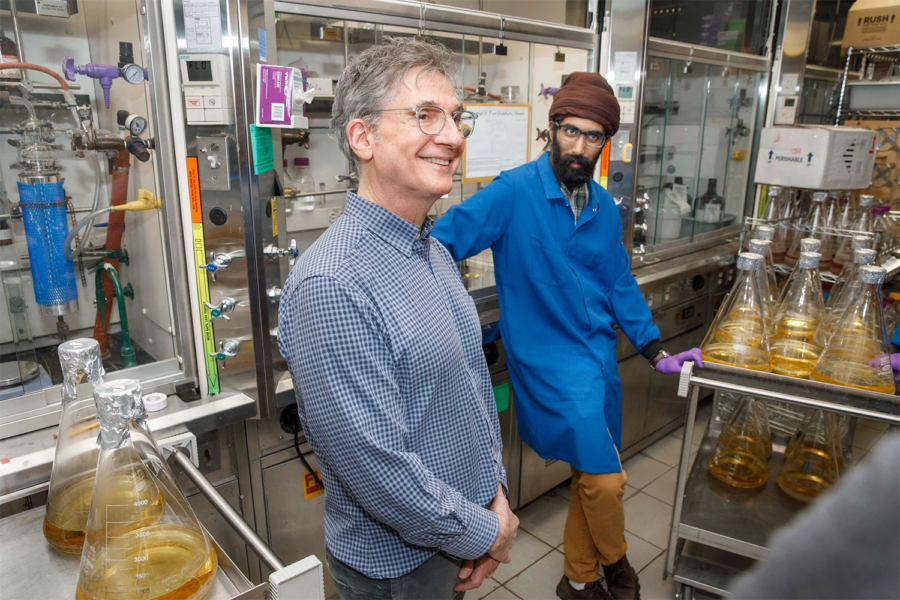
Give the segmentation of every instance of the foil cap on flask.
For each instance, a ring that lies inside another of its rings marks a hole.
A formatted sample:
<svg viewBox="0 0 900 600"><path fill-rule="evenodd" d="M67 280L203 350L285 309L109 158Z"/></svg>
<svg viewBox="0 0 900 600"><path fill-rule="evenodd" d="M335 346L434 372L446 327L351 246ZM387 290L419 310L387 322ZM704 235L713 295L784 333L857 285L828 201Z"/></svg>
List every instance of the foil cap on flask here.
<svg viewBox="0 0 900 600"><path fill-rule="evenodd" d="M821 254L816 252L801 252L798 263L799 268L806 269L811 269L818 268L821 257Z"/></svg>
<svg viewBox="0 0 900 600"><path fill-rule="evenodd" d="M748 252L744 252L739 255L737 262L737 267L739 270L754 271L762 267L763 261L763 256L759 254Z"/></svg>
<svg viewBox="0 0 900 600"><path fill-rule="evenodd" d="M776 186L772 185L774 186L769 186L768 191L768 195L771 196L780 195L782 191L782 187L780 186Z"/></svg>
<svg viewBox="0 0 900 600"><path fill-rule="evenodd" d="M853 237L851 245L853 250L860 249L866 249L871 248L874 243L874 236L871 234L860 234Z"/></svg>
<svg viewBox="0 0 900 600"><path fill-rule="evenodd" d="M754 239L749 241L749 253L759 254L763 256L767 253L769 248L771 244L771 240L759 239Z"/></svg>
<svg viewBox="0 0 900 600"><path fill-rule="evenodd" d="M813 202L819 203L820 202L824 202L827 198L827 193L823 191L818 191L813 193L813 197L812 198Z"/></svg>
<svg viewBox="0 0 900 600"><path fill-rule="evenodd" d="M815 238L802 238L801 241L801 252L820 252L822 241Z"/></svg>
<svg viewBox="0 0 900 600"><path fill-rule="evenodd" d="M872 195L865 194L859 196L858 201L858 207L870 207L875 205L875 197Z"/></svg>
<svg viewBox="0 0 900 600"><path fill-rule="evenodd" d="M839 199L841 195L841 191L839 190L832 190L827 193L829 198L836 199L834 200Z"/></svg>
<svg viewBox="0 0 900 600"><path fill-rule="evenodd" d="M774 235L775 231L773 227L769 225L760 225L756 231L756 239L772 241L774 239Z"/></svg>
<svg viewBox="0 0 900 600"><path fill-rule="evenodd" d="M96 387L105 380L105 374L98 342L92 338L81 338L65 342L58 347L58 354L64 377L62 388L62 402L76 398L77 394L76 388L78 384L82 383L81 375L83 371L86 381Z"/></svg>
<svg viewBox="0 0 900 600"><path fill-rule="evenodd" d="M867 265L860 267L860 281L864 284L883 284L885 279L886 271L884 268Z"/></svg>
<svg viewBox="0 0 900 600"><path fill-rule="evenodd" d="M136 410L143 410L143 404L141 400L141 386L139 380L123 379L101 384L94 389L94 396L97 406L97 412L100 429L100 446L103 450L123 447L129 437L129 422L136 417Z"/></svg>
<svg viewBox="0 0 900 600"><path fill-rule="evenodd" d="M874 264L878 253L874 250L864 248L854 249L854 263L864 265L870 265Z"/></svg>

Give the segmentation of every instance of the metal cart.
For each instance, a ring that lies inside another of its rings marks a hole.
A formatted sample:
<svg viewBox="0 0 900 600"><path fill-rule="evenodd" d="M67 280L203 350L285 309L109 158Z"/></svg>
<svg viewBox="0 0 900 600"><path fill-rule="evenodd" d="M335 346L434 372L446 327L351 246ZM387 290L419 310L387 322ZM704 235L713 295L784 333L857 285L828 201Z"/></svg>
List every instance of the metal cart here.
<svg viewBox="0 0 900 600"><path fill-rule="evenodd" d="M900 425L900 398L894 395L875 393L784 376L713 364L695 372L693 363L686 363L681 373L678 393L689 400L665 569L665 576L674 575L679 598L692 598L695 589L727 597L731 580L768 554L767 540L772 532L791 521L805 505L781 493L772 477L762 489L740 490L720 483L709 475L708 463L716 449L722 423L712 418L704 434L695 461L691 464L693 430L701 388L747 395L857 417ZM778 473L784 461L784 444L773 439L773 453L769 461L769 473Z"/></svg>

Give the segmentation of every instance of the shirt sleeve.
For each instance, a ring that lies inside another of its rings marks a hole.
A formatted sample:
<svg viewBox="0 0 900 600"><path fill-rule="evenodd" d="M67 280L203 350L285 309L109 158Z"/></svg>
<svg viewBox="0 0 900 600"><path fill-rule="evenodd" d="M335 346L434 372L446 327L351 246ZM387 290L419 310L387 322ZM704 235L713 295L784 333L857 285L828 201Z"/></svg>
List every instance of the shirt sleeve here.
<svg viewBox="0 0 900 600"><path fill-rule="evenodd" d="M502 237L510 223L515 197L515 186L507 172L503 172L486 187L461 203L453 206L442 216L438 219L432 233L450 252L454 261L459 261L477 254L490 247Z"/></svg>
<svg viewBox="0 0 900 600"><path fill-rule="evenodd" d="M371 516L395 530L410 544L438 549L461 558L473 559L484 555L495 541L499 527L497 516L492 512L469 501L456 490L443 482L425 467L419 456L406 450L404 425L398 385L393 376L393 356L378 311L365 296L333 278L319 276L304 280L291 300L299 307L296 321L302 352L299 357L299 383L305 409L307 433L342 486Z"/></svg>
<svg viewBox="0 0 900 600"><path fill-rule="evenodd" d="M628 252L622 243L616 243L617 250L615 256L614 280L611 295L611 302L616 322L636 349L641 352L653 342L660 340L660 333L658 327L653 323L650 310L630 269L630 262ZM616 231L617 239L622 239L622 227L619 221Z"/></svg>

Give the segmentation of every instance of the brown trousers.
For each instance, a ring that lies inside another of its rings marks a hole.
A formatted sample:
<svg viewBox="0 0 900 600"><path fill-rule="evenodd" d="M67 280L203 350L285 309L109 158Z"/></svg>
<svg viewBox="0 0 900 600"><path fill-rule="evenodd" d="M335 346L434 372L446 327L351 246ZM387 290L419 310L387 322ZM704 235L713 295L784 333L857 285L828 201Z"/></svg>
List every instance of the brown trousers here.
<svg viewBox="0 0 900 600"><path fill-rule="evenodd" d="M599 577L600 564L607 566L617 562L626 554L627 546L624 533L625 529L623 499L627 476L624 469L619 473L599 474L584 473L573 467L570 500L564 535L565 562L564 573L570 580L580 583L595 582Z"/></svg>

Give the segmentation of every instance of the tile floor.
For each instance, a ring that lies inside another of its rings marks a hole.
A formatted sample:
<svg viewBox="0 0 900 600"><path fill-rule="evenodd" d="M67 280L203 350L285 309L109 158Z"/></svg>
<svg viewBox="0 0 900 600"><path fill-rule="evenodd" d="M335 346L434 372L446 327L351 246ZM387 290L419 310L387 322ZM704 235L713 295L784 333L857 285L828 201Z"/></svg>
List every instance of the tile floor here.
<svg viewBox="0 0 900 600"><path fill-rule="evenodd" d="M671 578L663 582L662 576L673 507L683 431L677 430L624 462L628 480L625 497L626 535L629 561L639 574L642 598L649 600L675 599L675 584ZM499 568L493 580L488 581L479 589L468 593L467 598L497 600L552 600L556 598L555 590L563 571L563 531L568 507L569 487L564 484L518 511L520 526L516 544L512 552L512 562ZM857 462L864 459L887 431L887 426L872 421L861 421L854 440L854 458ZM694 430L692 462L712 410L711 401L700 408Z"/></svg>
<svg viewBox="0 0 900 600"><path fill-rule="evenodd" d="M626 533L629 561L639 574L642 598L647 600L674 599L675 588L673 580L662 581L664 549L667 542L672 513L683 432L679 429L624 462L628 480L625 496ZM489 600L552 600L556 598L555 590L563 571L563 531L568 508L569 488L565 483L517 512L520 522L519 534L512 555L512 562L498 568L493 581L467 594L467 598L485 598ZM699 410L693 446L697 448L711 410L711 402Z"/></svg>

